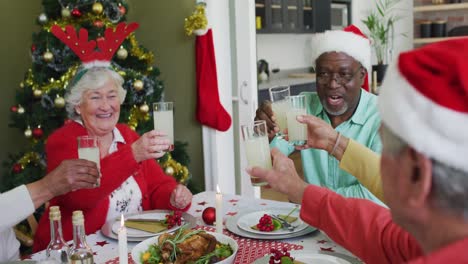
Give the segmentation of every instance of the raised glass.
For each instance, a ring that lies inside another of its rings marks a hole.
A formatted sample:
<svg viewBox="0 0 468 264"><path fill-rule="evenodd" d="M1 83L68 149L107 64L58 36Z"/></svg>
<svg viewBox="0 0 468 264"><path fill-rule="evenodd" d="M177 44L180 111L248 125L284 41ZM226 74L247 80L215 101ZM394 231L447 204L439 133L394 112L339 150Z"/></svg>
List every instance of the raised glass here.
<svg viewBox="0 0 468 264"><path fill-rule="evenodd" d="M153 111L154 129L166 133L171 145L167 151L172 151L174 148L174 141L173 108L173 102L154 102L153 105Z"/></svg>

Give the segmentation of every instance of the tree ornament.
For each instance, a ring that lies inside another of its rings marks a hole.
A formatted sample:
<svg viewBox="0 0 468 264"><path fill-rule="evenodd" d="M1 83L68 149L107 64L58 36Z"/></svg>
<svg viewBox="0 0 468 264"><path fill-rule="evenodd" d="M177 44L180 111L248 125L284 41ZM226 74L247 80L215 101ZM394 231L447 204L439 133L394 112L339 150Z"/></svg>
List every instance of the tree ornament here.
<svg viewBox="0 0 468 264"><path fill-rule="evenodd" d="M19 86L21 87L19 88L24 88L24 82L20 82Z"/></svg>
<svg viewBox="0 0 468 264"><path fill-rule="evenodd" d="M216 209L213 207L208 207L204 209L202 213L202 218L205 223L212 226L216 219Z"/></svg>
<svg viewBox="0 0 468 264"><path fill-rule="evenodd" d="M44 61L48 63L52 61L54 58L54 57L53 53L48 50L43 54L43 57Z"/></svg>
<svg viewBox="0 0 468 264"><path fill-rule="evenodd" d="M139 108L142 113L148 113L149 111L149 106L145 103L139 107Z"/></svg>
<svg viewBox="0 0 468 264"><path fill-rule="evenodd" d="M31 52L37 51L36 50L36 46L37 45L33 44L31 46Z"/></svg>
<svg viewBox="0 0 468 264"><path fill-rule="evenodd" d="M166 167L164 171L165 173L166 174L171 176L174 175L175 170L174 169L172 166L167 166L169 167Z"/></svg>
<svg viewBox="0 0 468 264"><path fill-rule="evenodd" d="M97 2L92 5L92 9L93 13L97 14L97 15L102 13L103 11L103 5L101 3Z"/></svg>
<svg viewBox="0 0 468 264"><path fill-rule="evenodd" d="M33 94L35 98L39 98L41 97L43 93L42 90L37 89L33 91Z"/></svg>
<svg viewBox="0 0 468 264"><path fill-rule="evenodd" d="M117 52L117 57L122 60L125 60L126 59L128 55L128 51L124 48L122 47L121 46Z"/></svg>
<svg viewBox="0 0 468 264"><path fill-rule="evenodd" d="M150 65L147 69L148 73L149 72L153 71L153 67L151 66Z"/></svg>
<svg viewBox="0 0 468 264"><path fill-rule="evenodd" d="M24 131L24 135L26 138L30 138L32 135L32 131L30 127L28 125L28 128Z"/></svg>
<svg viewBox="0 0 468 264"><path fill-rule="evenodd" d="M25 109L21 106L19 106L17 111L19 115L20 114L24 114L25 113Z"/></svg>
<svg viewBox="0 0 468 264"><path fill-rule="evenodd" d="M102 28L104 25L103 21L99 20L97 20L93 22L93 25L98 28Z"/></svg>
<svg viewBox="0 0 468 264"><path fill-rule="evenodd" d="M69 8L65 7L66 8L62 8L61 12L61 16L64 18L69 18L71 16L71 12Z"/></svg>
<svg viewBox="0 0 468 264"><path fill-rule="evenodd" d="M71 13L73 17L78 18L80 18L82 16L82 12L77 8L74 8Z"/></svg>
<svg viewBox="0 0 468 264"><path fill-rule="evenodd" d="M136 91L140 91L142 90L144 86L143 81L139 80L135 80L133 84L133 86Z"/></svg>
<svg viewBox="0 0 468 264"><path fill-rule="evenodd" d="M22 164L17 163L13 165L12 171L15 173L20 173L23 169L21 165Z"/></svg>
<svg viewBox="0 0 468 264"><path fill-rule="evenodd" d="M58 95L57 96L54 101L54 104L56 108L63 108L65 106L65 102L64 98Z"/></svg>
<svg viewBox="0 0 468 264"><path fill-rule="evenodd" d="M118 71L118 74L123 77L127 76L126 75L126 72L124 71Z"/></svg>
<svg viewBox="0 0 468 264"><path fill-rule="evenodd" d="M10 109L10 111L16 113L18 111L18 107L16 106L11 106Z"/></svg>
<svg viewBox="0 0 468 264"><path fill-rule="evenodd" d="M38 17L38 21L41 25L45 25L43 24L47 23L48 19L47 15L45 13L41 13Z"/></svg>
<svg viewBox="0 0 468 264"><path fill-rule="evenodd" d="M123 5L119 4L119 8L118 6L121 15L125 15L126 11L126 9Z"/></svg>
<svg viewBox="0 0 468 264"><path fill-rule="evenodd" d="M42 138L43 134L44 134L43 131L39 125L38 127L33 129L32 134L33 138L34 138L38 140L41 138Z"/></svg>

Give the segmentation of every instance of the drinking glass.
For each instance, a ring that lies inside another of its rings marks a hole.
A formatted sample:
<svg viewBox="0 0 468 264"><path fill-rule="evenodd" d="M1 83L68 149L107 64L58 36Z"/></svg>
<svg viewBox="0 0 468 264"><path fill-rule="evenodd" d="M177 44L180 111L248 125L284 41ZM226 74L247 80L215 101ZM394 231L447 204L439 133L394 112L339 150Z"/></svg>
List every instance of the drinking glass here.
<svg viewBox="0 0 468 264"><path fill-rule="evenodd" d="M298 95L294 96L289 96L289 109L287 113L287 122L289 143L297 146L304 145L307 139L307 128L305 124L300 123L295 119L299 115L305 115L306 113L305 99L305 95Z"/></svg>
<svg viewBox="0 0 468 264"><path fill-rule="evenodd" d="M268 132L265 120L259 120L247 125L242 125L241 127L244 144L248 165L252 167L255 166L261 167L267 169L272 169L272 164L269 143L268 136ZM251 177L251 182L253 186L263 186L268 184L265 182L256 177Z"/></svg>
<svg viewBox="0 0 468 264"><path fill-rule="evenodd" d="M154 129L166 133L167 137L170 141L170 146L168 151L172 151L174 148L174 136L173 113L173 102L154 102L153 105L153 111Z"/></svg>
<svg viewBox="0 0 468 264"><path fill-rule="evenodd" d="M281 130L282 131L287 128L287 123L286 114L289 108L289 103L288 98L290 95L290 86L276 86L269 88L270 97L272 104L272 109L274 113L276 118L276 122ZM279 131L278 135L282 135L283 133Z"/></svg>
<svg viewBox="0 0 468 264"><path fill-rule="evenodd" d="M78 157L81 159L92 161L96 163L99 170L100 170L100 159L99 142L98 137L92 136L79 136L77 137L78 145ZM100 179L98 179L98 180L95 187L99 187L100 185Z"/></svg>

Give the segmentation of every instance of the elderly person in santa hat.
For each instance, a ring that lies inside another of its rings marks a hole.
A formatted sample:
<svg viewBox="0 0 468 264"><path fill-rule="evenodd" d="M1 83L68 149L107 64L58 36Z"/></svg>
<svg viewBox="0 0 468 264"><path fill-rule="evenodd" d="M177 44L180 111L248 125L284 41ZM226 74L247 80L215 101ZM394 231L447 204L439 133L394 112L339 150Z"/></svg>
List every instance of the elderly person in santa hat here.
<svg viewBox="0 0 468 264"><path fill-rule="evenodd" d="M308 148L307 146L295 148L284 139L275 135L281 129L275 121L270 102L264 102L256 112L255 120L266 120L271 141L270 146L280 149L284 154L289 155L296 149L301 150L301 157L305 180L309 183L326 187L348 197L366 198L381 204L383 203L354 177L343 169L340 161L334 158L335 152L340 152L341 136L346 136L376 152L381 153L381 143L378 133L380 122L376 104L376 96L368 92L368 72L371 65L371 51L370 42L358 28L352 25L342 30L328 31L315 35L312 42L313 60L315 64L317 92L305 92L307 113L323 120L337 131L330 146L325 146L330 153L317 149Z"/></svg>
<svg viewBox="0 0 468 264"><path fill-rule="evenodd" d="M251 168L247 171L252 175L268 181L273 188L289 195L291 201L302 202L301 219L327 233L331 238L367 263L468 263L468 161L468 74L468 39L457 39L437 43L399 55L397 63L391 67L383 84L378 104L382 120L380 133L384 145L380 162L384 196L390 211L366 200L345 198L324 188L308 185L300 179L295 170L292 161L275 149L272 151L274 170ZM297 121L305 118L301 115Z"/></svg>

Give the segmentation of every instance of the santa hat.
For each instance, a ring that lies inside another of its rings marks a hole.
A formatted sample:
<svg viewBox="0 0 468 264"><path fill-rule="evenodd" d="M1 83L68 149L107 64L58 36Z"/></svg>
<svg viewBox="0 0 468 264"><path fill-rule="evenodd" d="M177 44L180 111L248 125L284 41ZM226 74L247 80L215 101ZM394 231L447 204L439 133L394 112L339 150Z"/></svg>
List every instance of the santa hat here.
<svg viewBox="0 0 468 264"><path fill-rule="evenodd" d="M369 39L354 25L350 25L342 30L334 30L326 31L323 33L316 33L312 39L312 59L315 67L316 59L324 53L331 52L342 52L352 57L359 62L366 68L368 73L371 71L371 48ZM367 92L369 90L368 74L366 74L364 82L362 86Z"/></svg>
<svg viewBox="0 0 468 264"><path fill-rule="evenodd" d="M382 86L379 98L379 105L382 121L390 130L418 151L434 159L462 170L468 172L468 72L468 38L441 42L425 46L419 49L400 54L396 64L390 66Z"/></svg>

